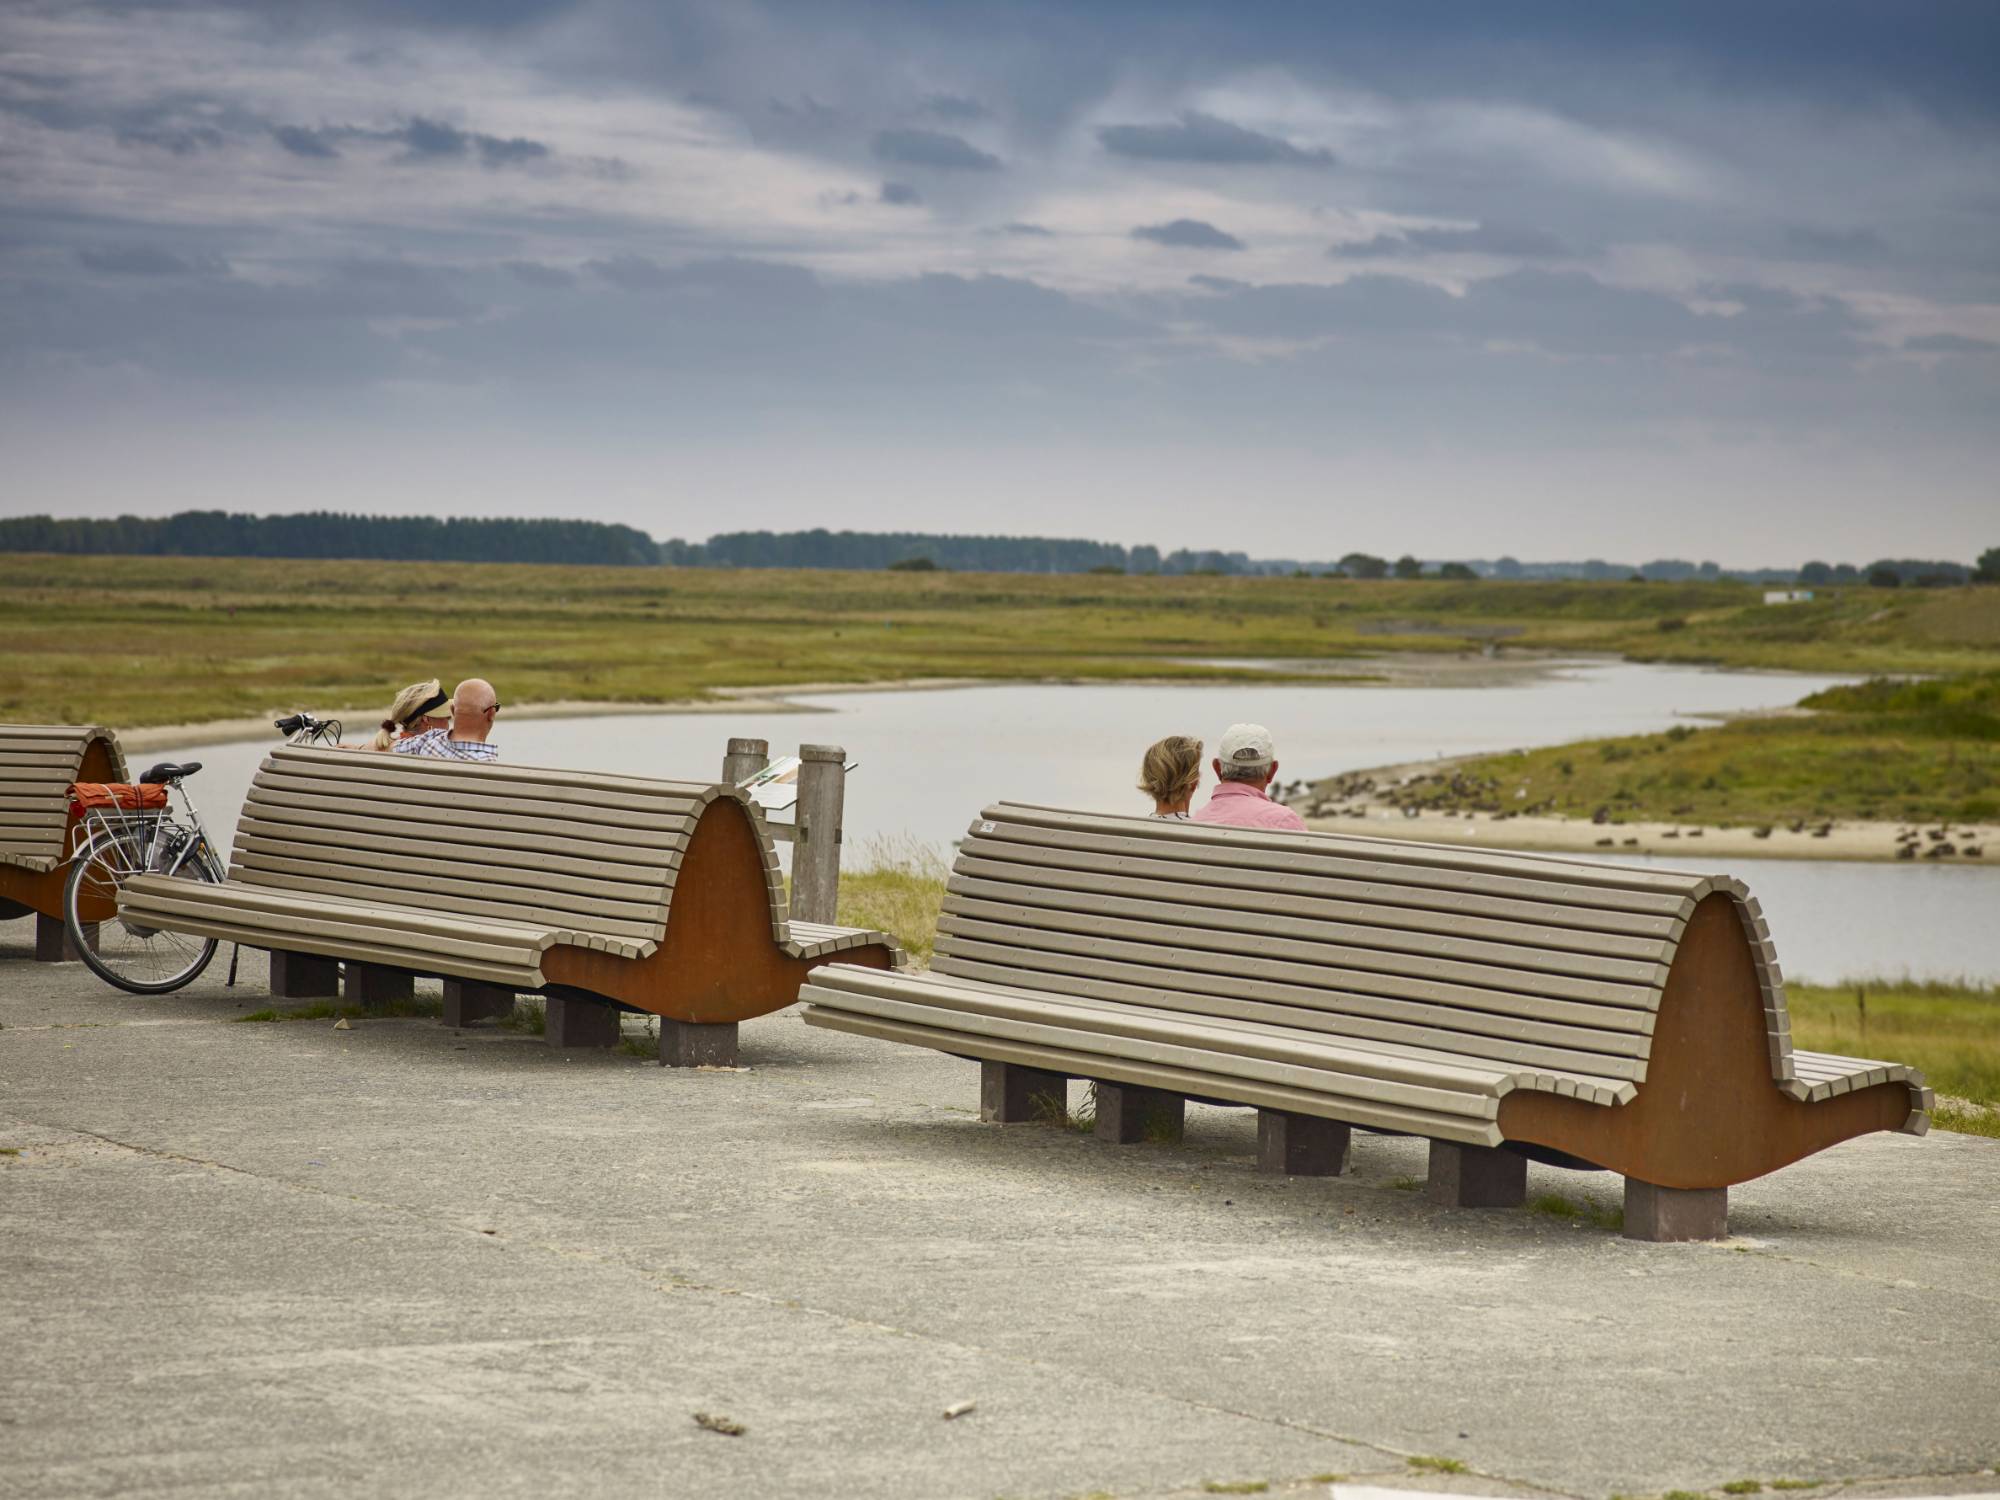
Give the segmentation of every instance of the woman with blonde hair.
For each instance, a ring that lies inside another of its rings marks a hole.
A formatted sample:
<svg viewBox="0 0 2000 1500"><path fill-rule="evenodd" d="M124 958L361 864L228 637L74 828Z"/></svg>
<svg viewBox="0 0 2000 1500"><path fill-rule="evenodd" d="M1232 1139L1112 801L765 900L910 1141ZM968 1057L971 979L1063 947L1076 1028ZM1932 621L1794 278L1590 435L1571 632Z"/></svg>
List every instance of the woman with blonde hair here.
<svg viewBox="0 0 2000 1500"><path fill-rule="evenodd" d="M1152 796L1155 804L1151 817L1166 820L1188 821L1191 802L1200 780L1203 744L1199 739L1182 736L1169 736L1156 742L1145 751L1137 789Z"/></svg>
<svg viewBox="0 0 2000 1500"><path fill-rule="evenodd" d="M372 751L385 752L390 751L399 740L450 724L450 697L442 690L439 679L410 685L397 694L369 747Z"/></svg>

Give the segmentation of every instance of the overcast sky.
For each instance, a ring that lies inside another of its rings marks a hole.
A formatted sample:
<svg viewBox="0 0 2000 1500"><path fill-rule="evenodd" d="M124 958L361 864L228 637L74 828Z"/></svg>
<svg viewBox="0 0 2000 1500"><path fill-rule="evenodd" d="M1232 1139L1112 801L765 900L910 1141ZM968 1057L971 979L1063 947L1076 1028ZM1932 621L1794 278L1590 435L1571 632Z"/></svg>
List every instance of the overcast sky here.
<svg viewBox="0 0 2000 1500"><path fill-rule="evenodd" d="M1963 0L1664 3L1116 3L929 5L823 0L321 0L311 5L4 0L0 30L0 511L99 514L191 507L590 516L686 537L759 526L1042 533L1297 555L1690 557L1740 564L1974 554L2000 538L2000 5Z"/></svg>

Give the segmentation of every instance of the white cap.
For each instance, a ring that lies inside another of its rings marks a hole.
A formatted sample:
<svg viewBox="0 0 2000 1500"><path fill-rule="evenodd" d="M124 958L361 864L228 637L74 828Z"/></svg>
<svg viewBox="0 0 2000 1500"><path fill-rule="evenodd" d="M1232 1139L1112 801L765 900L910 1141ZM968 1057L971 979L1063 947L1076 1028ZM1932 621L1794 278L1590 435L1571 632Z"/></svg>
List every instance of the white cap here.
<svg viewBox="0 0 2000 1500"><path fill-rule="evenodd" d="M1230 727L1221 738L1218 755L1224 765L1261 766L1270 764L1276 757L1270 732L1261 725L1240 723Z"/></svg>

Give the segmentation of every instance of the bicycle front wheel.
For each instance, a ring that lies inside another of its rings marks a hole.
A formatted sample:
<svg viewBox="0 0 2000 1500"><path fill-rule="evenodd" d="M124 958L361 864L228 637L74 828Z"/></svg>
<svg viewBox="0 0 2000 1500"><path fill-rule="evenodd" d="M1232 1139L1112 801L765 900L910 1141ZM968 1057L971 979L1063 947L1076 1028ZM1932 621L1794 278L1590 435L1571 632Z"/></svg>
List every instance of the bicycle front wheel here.
<svg viewBox="0 0 2000 1500"><path fill-rule="evenodd" d="M199 883L220 883L224 877L206 846L186 853L185 857L163 857L167 849L157 837L122 836L97 840L73 860L65 886L64 913L72 947L92 971L112 985L133 993L160 994L184 987L204 971L218 947L218 941L130 922L118 914L118 894L124 883L142 873L161 873Z"/></svg>

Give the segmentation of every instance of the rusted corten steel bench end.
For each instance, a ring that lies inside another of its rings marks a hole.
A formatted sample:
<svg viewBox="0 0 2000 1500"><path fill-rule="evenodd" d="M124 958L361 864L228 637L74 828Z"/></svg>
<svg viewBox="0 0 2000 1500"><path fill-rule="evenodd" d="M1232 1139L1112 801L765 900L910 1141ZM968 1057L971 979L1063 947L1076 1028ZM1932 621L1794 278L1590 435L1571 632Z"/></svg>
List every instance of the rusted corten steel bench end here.
<svg viewBox="0 0 2000 1500"><path fill-rule="evenodd" d="M816 972L804 993L808 1023L937 1049L982 1062L982 1116L1003 1122L1060 1115L1069 1078L1097 1083L1099 1133L1121 1141L1177 1135L1186 1098L1258 1107L1260 1167L1296 1175L1340 1171L1354 1127L1430 1138L1432 1198L1465 1207L1522 1203L1528 1162L1614 1170L1626 1176L1626 1233L1645 1239L1712 1238L1726 1233L1726 1189L1864 1132L1927 1130L1932 1094L1909 1066L1800 1051L1793 1046L1781 973L1757 902L1737 879L1337 834L1291 834L1088 814L1002 802L977 818L953 868L930 972L875 975L838 965Z"/></svg>

